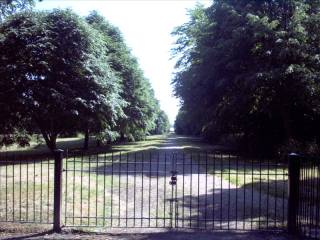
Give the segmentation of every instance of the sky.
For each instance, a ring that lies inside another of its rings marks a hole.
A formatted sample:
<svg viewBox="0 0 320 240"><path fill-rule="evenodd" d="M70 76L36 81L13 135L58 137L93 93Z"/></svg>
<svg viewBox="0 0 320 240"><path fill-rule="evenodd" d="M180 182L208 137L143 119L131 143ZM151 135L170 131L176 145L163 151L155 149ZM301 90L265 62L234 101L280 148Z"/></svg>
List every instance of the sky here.
<svg viewBox="0 0 320 240"><path fill-rule="evenodd" d="M174 70L175 60L171 60L171 50L174 46L174 37L170 34L174 28L188 21L187 9L191 8L200 2L206 5L209 4L209 0L203 0L199 1L195 0L46 0L37 3L36 8L39 9L65 8L71 8L80 15L87 15L91 10L96 10L101 14L109 21L120 29L125 39L127 44L131 49L133 54L138 60L140 66L144 72L145 76L149 79L154 90L156 98L160 101L161 109L167 113L172 124L174 121L179 108L179 100L173 96L173 89L171 85Z"/></svg>

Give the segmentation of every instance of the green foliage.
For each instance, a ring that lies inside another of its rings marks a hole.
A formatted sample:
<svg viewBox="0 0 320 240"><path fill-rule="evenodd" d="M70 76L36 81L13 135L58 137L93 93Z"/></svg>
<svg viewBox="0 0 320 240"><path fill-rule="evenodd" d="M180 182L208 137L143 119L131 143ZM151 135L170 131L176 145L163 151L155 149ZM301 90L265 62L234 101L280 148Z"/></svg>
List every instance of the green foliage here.
<svg viewBox="0 0 320 240"><path fill-rule="evenodd" d="M150 132L153 134L164 134L169 132L170 130L170 124L169 119L167 115L164 111L160 110L159 111L156 117L155 124L155 128Z"/></svg>
<svg viewBox="0 0 320 240"><path fill-rule="evenodd" d="M206 9L198 6L190 12L190 21L176 29L174 33L178 37L177 44L174 54L180 57L177 65L178 71L173 82L176 94L182 101L182 109L176 121L177 131L186 133L201 134L213 141L218 141L226 135L233 134L240 136L242 147L248 152L262 154L274 154L281 145L293 141L304 142L318 140L319 132L320 108L319 62L320 13L314 9L319 9L320 2L298 0L287 2L278 0L274 1L257 1L249 0L241 1L229 0L225 1L219 0Z"/></svg>
<svg viewBox="0 0 320 240"><path fill-rule="evenodd" d="M59 135L68 135L80 132L86 133L85 147L88 142L89 134L95 134L98 142L111 142L120 138L128 140L135 140L144 139L147 134L167 131L167 116L161 111L150 84L139 67L138 63L126 45L119 30L110 24L101 16L94 12L84 19L69 10L56 10L44 12L37 12L27 11L8 16L0 27L0 106L2 110L0 114L1 140L0 144L7 145L17 141L24 145L28 142L28 135L36 133L42 134L48 146L52 150L56 148L56 140Z"/></svg>
<svg viewBox="0 0 320 240"><path fill-rule="evenodd" d="M34 5L34 0L0 0L0 23L8 16L13 14L19 11L29 9Z"/></svg>
<svg viewBox="0 0 320 240"><path fill-rule="evenodd" d="M140 69L136 58L132 56L131 52L125 43L119 29L110 24L106 19L95 11L93 11L86 19L89 24L103 35L106 48L105 54L109 59L109 63L111 67L116 73L121 82L121 97L128 103L123 107L124 115L117 121L117 125L114 130L120 133L121 140L131 140L129 141L144 139L148 133L154 130L157 113L160 110L159 105L154 96L153 91L149 82L144 76L142 70Z"/></svg>
<svg viewBox="0 0 320 240"><path fill-rule="evenodd" d="M87 25L85 21L69 10L54 10L50 12L23 13L13 16L3 23L0 30L1 37L0 46L1 57L0 72L2 77L0 85L1 103L7 107L9 113L14 115L19 122L26 123L22 126L32 132L39 130L43 135L50 149L54 149L57 136L72 129L78 130L84 121L99 119L100 129L105 129L114 123L117 118L121 113L121 103L116 102L119 100L117 80L107 63L105 56L102 54L104 47L97 33ZM10 99L5 98L10 95ZM10 118L8 122L12 122Z"/></svg>

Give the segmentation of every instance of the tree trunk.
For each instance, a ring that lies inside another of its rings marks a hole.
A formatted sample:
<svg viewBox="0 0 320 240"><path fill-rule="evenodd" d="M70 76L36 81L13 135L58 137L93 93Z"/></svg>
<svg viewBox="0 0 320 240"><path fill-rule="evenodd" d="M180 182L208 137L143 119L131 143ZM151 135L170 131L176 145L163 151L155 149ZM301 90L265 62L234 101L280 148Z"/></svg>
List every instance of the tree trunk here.
<svg viewBox="0 0 320 240"><path fill-rule="evenodd" d="M89 128L87 127L85 131L85 135L83 148L84 150L88 150L89 146Z"/></svg>
<svg viewBox="0 0 320 240"><path fill-rule="evenodd" d="M41 130L41 132L43 136L43 138L44 138L48 148L53 152L55 149L56 151L56 144L57 134L51 134L51 135L46 133L45 131Z"/></svg>
<svg viewBox="0 0 320 240"><path fill-rule="evenodd" d="M120 142L124 142L125 141L125 137L123 132L120 132Z"/></svg>

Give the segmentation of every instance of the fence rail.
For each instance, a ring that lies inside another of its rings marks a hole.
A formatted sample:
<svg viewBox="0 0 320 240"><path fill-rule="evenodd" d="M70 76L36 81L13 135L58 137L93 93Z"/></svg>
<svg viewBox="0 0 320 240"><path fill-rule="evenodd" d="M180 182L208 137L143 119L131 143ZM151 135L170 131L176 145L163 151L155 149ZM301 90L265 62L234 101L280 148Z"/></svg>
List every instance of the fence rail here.
<svg viewBox="0 0 320 240"><path fill-rule="evenodd" d="M61 161L61 188L54 177L57 161L50 159L17 159L13 156L2 156L0 160L0 222L22 222L52 224L54 221L58 230L60 226L77 227L163 228L184 228L214 230L219 229L228 230L283 229L292 224L302 234L319 239L319 222L320 218L319 203L319 162L309 158L305 160L300 158L299 177L297 183L296 203L292 197L288 198L289 175L295 177L288 173L288 161L280 161L245 159L230 154L172 151L151 151L128 153L110 153L76 156L66 155ZM56 198L61 190L61 204ZM288 211L289 207L298 211Z"/></svg>

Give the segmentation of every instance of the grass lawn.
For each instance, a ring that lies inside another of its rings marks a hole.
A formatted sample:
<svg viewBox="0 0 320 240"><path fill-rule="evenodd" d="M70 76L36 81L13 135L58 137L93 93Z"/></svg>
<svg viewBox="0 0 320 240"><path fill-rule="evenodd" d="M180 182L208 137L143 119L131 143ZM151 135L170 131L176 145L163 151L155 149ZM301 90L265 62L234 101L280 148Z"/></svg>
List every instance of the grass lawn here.
<svg viewBox="0 0 320 240"><path fill-rule="evenodd" d="M90 137L88 153L92 153L103 152L103 153L120 152L126 153L129 152L136 152L151 149L155 149L165 142L167 135L154 135L152 136L147 136L145 140L134 142L128 142L109 144L102 145L97 148L96 142L94 137ZM24 157L36 157L51 156L51 152L43 141L37 142L35 139L30 142L30 147L20 147L16 145L13 145L9 147L4 147L0 149L0 156L11 155L19 156ZM82 136L71 138L57 138L57 148L70 151L82 151L83 143L84 139L85 138Z"/></svg>
<svg viewBox="0 0 320 240"><path fill-rule="evenodd" d="M110 158L112 154L140 152L158 148L166 139L167 135L156 135L154 136L148 136L145 141L122 143L104 146L96 149L94 139L90 140L91 145L90 152L103 152L90 159L77 156L73 157L69 157L69 161L64 160L63 185L63 201L62 211L68 213L62 215L66 217L65 222L74 225L97 225L111 224L104 222L103 216L117 215L121 204L115 200L112 203L111 194L119 195L121 190L128 187L123 179L121 184L119 177L116 173L112 176L109 174L100 174L101 169L111 167ZM14 221L48 223L53 222L53 205L54 163L51 157L51 153L44 144L35 145L33 142L30 147L24 148L19 148L14 146L1 152L2 164L0 159L0 221ZM67 150L75 151L82 147L83 138L66 138L58 139L58 147ZM6 156L14 155L14 158L7 158ZM96 215L99 218L91 218ZM116 164L118 159L114 159ZM109 161L105 161L107 157Z"/></svg>

